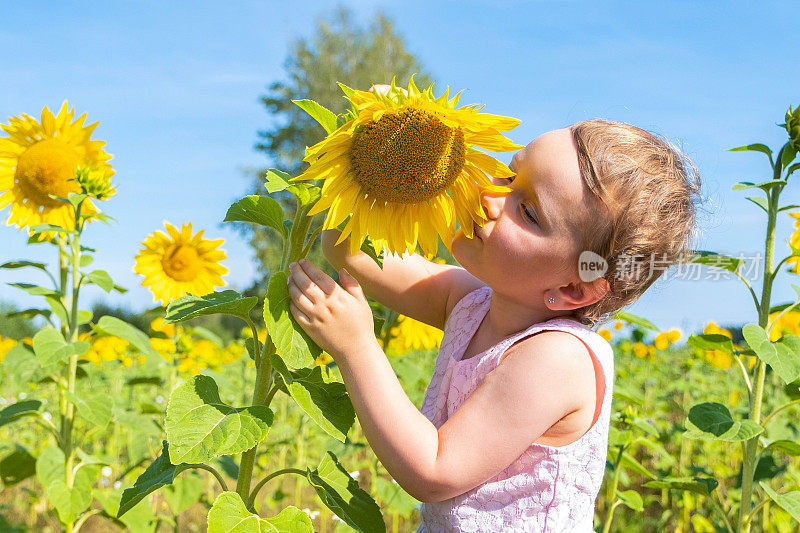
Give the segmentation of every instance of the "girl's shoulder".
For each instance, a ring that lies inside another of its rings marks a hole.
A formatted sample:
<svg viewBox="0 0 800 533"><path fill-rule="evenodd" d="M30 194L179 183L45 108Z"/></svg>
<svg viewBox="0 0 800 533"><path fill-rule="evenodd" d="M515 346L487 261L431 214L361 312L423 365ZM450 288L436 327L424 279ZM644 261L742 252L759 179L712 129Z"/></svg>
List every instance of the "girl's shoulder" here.
<svg viewBox="0 0 800 533"><path fill-rule="evenodd" d="M451 287L450 293L447 302L445 319L447 320L458 303L462 301L466 296L473 292L486 286L481 280L473 276L464 269L464 275L458 277Z"/></svg>

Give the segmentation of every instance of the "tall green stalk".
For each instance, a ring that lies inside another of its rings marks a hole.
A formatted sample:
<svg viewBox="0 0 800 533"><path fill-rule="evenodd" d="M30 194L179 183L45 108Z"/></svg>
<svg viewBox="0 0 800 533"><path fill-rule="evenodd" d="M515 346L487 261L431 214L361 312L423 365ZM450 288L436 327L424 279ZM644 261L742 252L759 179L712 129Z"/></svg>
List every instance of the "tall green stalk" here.
<svg viewBox="0 0 800 533"><path fill-rule="evenodd" d="M69 300L63 295L64 308L68 310L68 342L73 345L78 339L78 307L80 284L80 260L81 256L80 243L80 235L82 231L81 216L83 200L74 207L74 232L68 240L70 245L69 256L62 259L61 265L68 263L69 272L72 281ZM65 459L65 477L67 489L72 489L74 485L74 464L73 431L75 419L75 407L73 403L67 400L66 396L74 394L75 390L78 359L78 354L71 354L69 358L65 377L67 394L62 394L62 439L61 446ZM73 522L67 522L64 529L69 533L75 531ZM61 239L59 239L61 256L66 253ZM66 276L62 267L62 282L66 280ZM65 288L62 284L62 293L65 294Z"/></svg>
<svg viewBox="0 0 800 533"><path fill-rule="evenodd" d="M766 232L763 277L762 292L758 308L759 326L766 329L768 325L772 286L774 277L773 266L775 231L778 209L779 198L783 185L778 185L766 191L768 203L767 215L768 219ZM759 435L744 442L744 455L742 468L741 497L739 512L738 529L739 533L749 533L751 524L751 506L754 474L757 462ZM766 364L763 360L758 359L751 381L752 387L749 393L749 419L760 424L766 369ZM782 168L781 160L784 147L779 152L773 167L773 180L779 180Z"/></svg>
<svg viewBox="0 0 800 533"><path fill-rule="evenodd" d="M254 355L257 371L257 375L252 398L252 405L260 405L269 406L274 394L273 385L275 373L271 365L271 356L275 353L276 348L269 331L262 351L258 338L257 330L253 321L247 321L252 331L254 342ZM308 217L309 206L302 208L298 205L291 230L287 239L284 243L281 265L281 271L287 271L289 263L296 261L304 256L310 246L306 246L306 240L311 222L313 217ZM258 445L242 453L236 491L241 497L243 502L251 502L251 495L250 490ZM316 237L312 234L311 239Z"/></svg>

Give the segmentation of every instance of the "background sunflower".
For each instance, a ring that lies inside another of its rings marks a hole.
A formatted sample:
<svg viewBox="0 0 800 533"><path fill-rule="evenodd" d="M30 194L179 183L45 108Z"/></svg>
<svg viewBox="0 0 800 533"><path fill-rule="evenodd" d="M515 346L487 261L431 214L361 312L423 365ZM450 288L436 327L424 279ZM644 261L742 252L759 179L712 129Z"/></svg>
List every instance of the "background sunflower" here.
<svg viewBox="0 0 800 533"><path fill-rule="evenodd" d="M221 276L228 273L228 269L219 263L226 258L225 252L217 247L224 243L224 239L212 240L202 239L203 229L193 235L191 223L183 224L180 231L165 221L166 234L156 230L141 243L145 247L136 255L134 271L145 277L141 285L149 288L153 294L156 302L161 301L165 304L174 299L189 294L200 296L213 292L215 287L226 285Z"/></svg>
<svg viewBox="0 0 800 533"><path fill-rule="evenodd" d="M323 229L336 227L352 214L343 230L339 242L351 236L351 253L355 254L368 234L378 249L385 246L389 252L415 251L418 243L426 254L437 254L439 236L449 250L458 223L469 238L473 237L473 222L481 226L486 222L479 196L481 188L505 194L509 188L494 185L488 176L501 178L513 175L506 165L479 151L475 147L493 151L508 151L520 148L499 132L512 129L520 122L516 119L483 113L474 105L456 108L459 94L448 100L449 90L436 99L430 86L421 92L411 79L407 91L392 84L385 95L377 90L359 91L343 87L352 105L347 121L322 141L307 150L305 160L311 164L310 168L293 180L324 180L321 197L309 213L309 217L328 209Z"/></svg>
<svg viewBox="0 0 800 533"><path fill-rule="evenodd" d="M42 109L40 122L26 114L9 118L9 124L0 126L9 136L0 138L0 209L11 205L7 225L17 224L21 229L41 224L50 224L72 229L73 213L71 206L49 196L66 197L71 192L81 192L81 188L75 180L75 172L80 168L91 168L95 180L108 182L115 170L106 162L112 157L103 150L104 141L89 140L99 121L84 127L85 113L73 122L74 108L68 111L68 105L65 100L57 116L53 115L46 106ZM82 208L84 216L96 213L95 207L87 199Z"/></svg>

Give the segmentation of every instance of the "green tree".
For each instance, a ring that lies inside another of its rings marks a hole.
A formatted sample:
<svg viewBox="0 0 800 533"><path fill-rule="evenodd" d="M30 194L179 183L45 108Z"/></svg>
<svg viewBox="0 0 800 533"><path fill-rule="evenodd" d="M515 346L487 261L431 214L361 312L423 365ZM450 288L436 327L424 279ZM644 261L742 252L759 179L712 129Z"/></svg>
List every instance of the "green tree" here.
<svg viewBox="0 0 800 533"><path fill-rule="evenodd" d="M309 39L299 39L293 43L285 63L287 81L275 81L261 100L272 120L269 128L258 132L260 141L255 147L269 158L269 166L297 175L303 168L304 149L322 140L325 134L324 130L291 100L312 99L337 113L345 112L348 104L336 82L340 82L354 88L365 89L376 83L388 83L395 76L398 84L405 84L413 74L418 85L424 86L430 82L420 62L407 50L403 39L396 32L391 21L379 12L366 27L359 25L349 10L340 7L329 19L322 18L318 20L315 34ZM263 228L242 225L241 229L248 238L265 279L280 261L280 243L271 231ZM253 186L256 194L266 194L263 184L264 171L260 171ZM277 198L291 217L294 204L287 198ZM319 247L315 245L309 257L317 263L322 264ZM265 289L263 283L257 282L250 292L258 292L255 288Z"/></svg>

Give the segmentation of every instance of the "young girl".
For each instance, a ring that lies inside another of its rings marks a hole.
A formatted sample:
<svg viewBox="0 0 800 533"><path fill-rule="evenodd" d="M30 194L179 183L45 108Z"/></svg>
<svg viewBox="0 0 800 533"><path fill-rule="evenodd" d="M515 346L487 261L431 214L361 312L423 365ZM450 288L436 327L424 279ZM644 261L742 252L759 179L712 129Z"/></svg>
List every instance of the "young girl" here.
<svg viewBox="0 0 800 533"><path fill-rule="evenodd" d="M452 254L462 267L436 264L417 255L386 257L382 271L364 252L350 257L348 240L334 247L339 231L327 230L322 239L324 254L339 273L341 286L306 259L290 266L291 312L301 326L337 362L367 440L386 469L407 492L423 502L418 532L461 531L592 532L594 505L605 470L614 370L610 344L592 329L614 311L636 300L689 246L694 226L694 198L700 190L693 164L669 144L637 127L604 120L591 120L546 133L515 154L510 166L516 175L507 181L512 193L481 195L488 221L470 240L460 229L452 243ZM420 412L408 399L374 336L372 315L364 293L393 310L445 330L435 369ZM602 258L599 271L587 269L586 251ZM642 263L632 271L631 257Z"/></svg>

